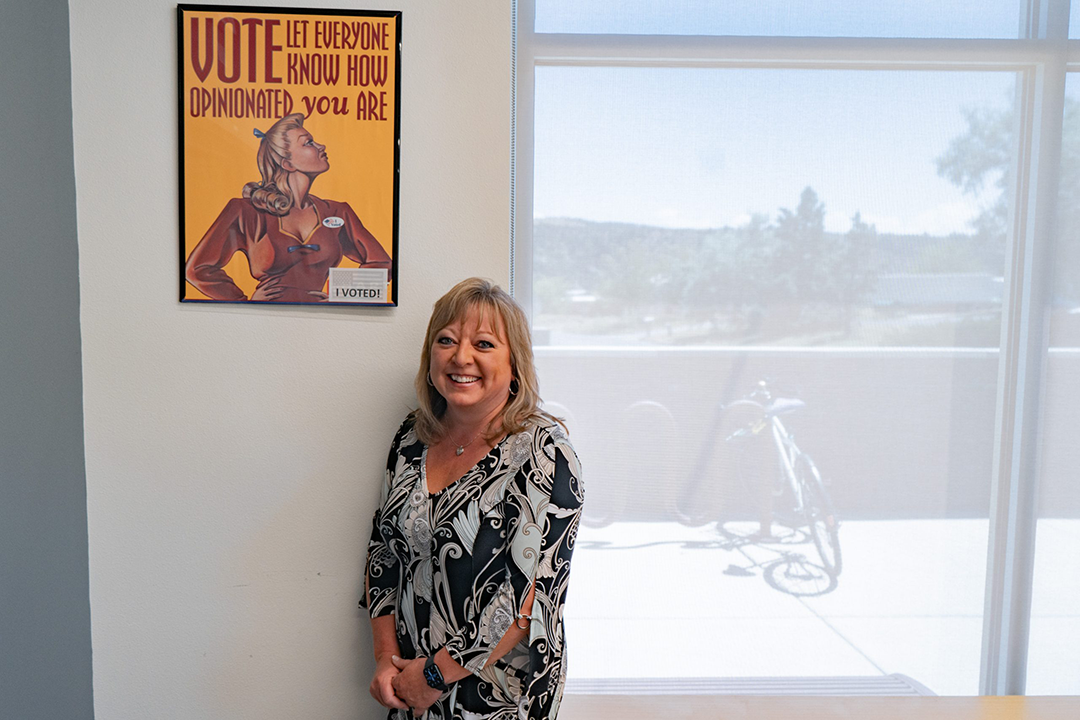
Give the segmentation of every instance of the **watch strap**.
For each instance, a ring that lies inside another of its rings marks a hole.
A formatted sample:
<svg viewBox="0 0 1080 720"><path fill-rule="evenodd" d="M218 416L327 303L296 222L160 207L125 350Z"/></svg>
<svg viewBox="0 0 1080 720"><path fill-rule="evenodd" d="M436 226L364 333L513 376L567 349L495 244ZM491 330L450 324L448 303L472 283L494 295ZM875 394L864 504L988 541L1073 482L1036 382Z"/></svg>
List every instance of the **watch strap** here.
<svg viewBox="0 0 1080 720"><path fill-rule="evenodd" d="M427 658L422 672L429 687L440 691L445 692L449 689L443 678L441 671L436 663L433 655Z"/></svg>

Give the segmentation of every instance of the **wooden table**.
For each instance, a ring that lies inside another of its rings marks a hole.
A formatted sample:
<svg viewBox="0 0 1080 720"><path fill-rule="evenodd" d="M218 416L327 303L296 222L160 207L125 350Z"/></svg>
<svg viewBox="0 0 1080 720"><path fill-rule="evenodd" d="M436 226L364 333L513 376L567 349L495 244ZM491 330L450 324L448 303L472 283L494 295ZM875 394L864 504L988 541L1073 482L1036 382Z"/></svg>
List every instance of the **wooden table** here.
<svg viewBox="0 0 1080 720"><path fill-rule="evenodd" d="M1064 720L1080 720L1080 697L812 697L707 695L691 696L654 695L565 695L558 720L668 720L674 718L733 720Z"/></svg>

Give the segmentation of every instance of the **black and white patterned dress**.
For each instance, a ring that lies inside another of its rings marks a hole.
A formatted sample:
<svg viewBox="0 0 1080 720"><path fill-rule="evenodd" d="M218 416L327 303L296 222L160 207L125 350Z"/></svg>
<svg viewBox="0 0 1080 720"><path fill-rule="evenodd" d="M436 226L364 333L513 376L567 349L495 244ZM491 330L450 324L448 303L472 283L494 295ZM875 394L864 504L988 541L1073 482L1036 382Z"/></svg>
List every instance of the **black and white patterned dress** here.
<svg viewBox="0 0 1080 720"><path fill-rule="evenodd" d="M394 613L402 658L428 657L443 647L472 674L457 682L425 715L430 720L549 720L556 717L566 677L563 611L583 494L578 460L561 426L533 427L505 438L461 478L438 493L428 494L425 472L426 446L417 439L411 418L405 421L395 436L389 455L379 508L375 513L367 563L369 586L361 603L373 617ZM489 655L513 621L535 579L536 588L528 636L505 656L485 668ZM388 717L402 720L412 716L407 711L391 710Z"/></svg>

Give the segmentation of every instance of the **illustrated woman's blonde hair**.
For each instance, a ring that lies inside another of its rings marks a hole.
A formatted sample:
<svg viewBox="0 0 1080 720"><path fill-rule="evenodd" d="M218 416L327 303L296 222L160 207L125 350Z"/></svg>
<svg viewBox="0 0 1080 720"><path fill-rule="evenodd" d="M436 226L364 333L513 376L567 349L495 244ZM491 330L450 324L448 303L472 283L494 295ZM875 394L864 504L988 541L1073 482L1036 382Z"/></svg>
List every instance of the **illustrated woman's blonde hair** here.
<svg viewBox="0 0 1080 720"><path fill-rule="evenodd" d="M292 197L287 191L287 178L289 173L283 168L283 162L291 156L286 134L289 130L303 127L304 116L298 112L284 116L274 123L262 136L256 160L263 181L247 183L243 189L243 197L249 199L256 209L278 216L285 216L292 207L293 201Z"/></svg>
<svg viewBox="0 0 1080 720"><path fill-rule="evenodd" d="M470 278L459 283L435 303L422 347L420 367L415 380L415 387L419 408L414 412L416 436L427 445L446 437L447 429L443 421L447 405L445 399L429 382L431 351L437 334L445 327L464 318L472 307L480 311L482 321L490 312L503 321L510 352L510 362L516 393L511 393L502 413L501 426L493 428L488 441L505 434L519 433L530 424L550 425L561 421L540 409L539 387L534 364L529 325L525 313L509 294L496 285L482 278Z"/></svg>

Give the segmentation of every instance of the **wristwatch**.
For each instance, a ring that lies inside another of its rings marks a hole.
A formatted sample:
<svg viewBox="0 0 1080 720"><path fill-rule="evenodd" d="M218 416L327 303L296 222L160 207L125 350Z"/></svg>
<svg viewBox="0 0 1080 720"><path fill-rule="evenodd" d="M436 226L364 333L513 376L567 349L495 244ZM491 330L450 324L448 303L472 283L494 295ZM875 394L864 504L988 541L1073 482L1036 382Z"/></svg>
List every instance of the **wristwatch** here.
<svg viewBox="0 0 1080 720"><path fill-rule="evenodd" d="M429 687L445 693L449 688L445 682L441 672L432 655L426 661L423 670L424 677Z"/></svg>

